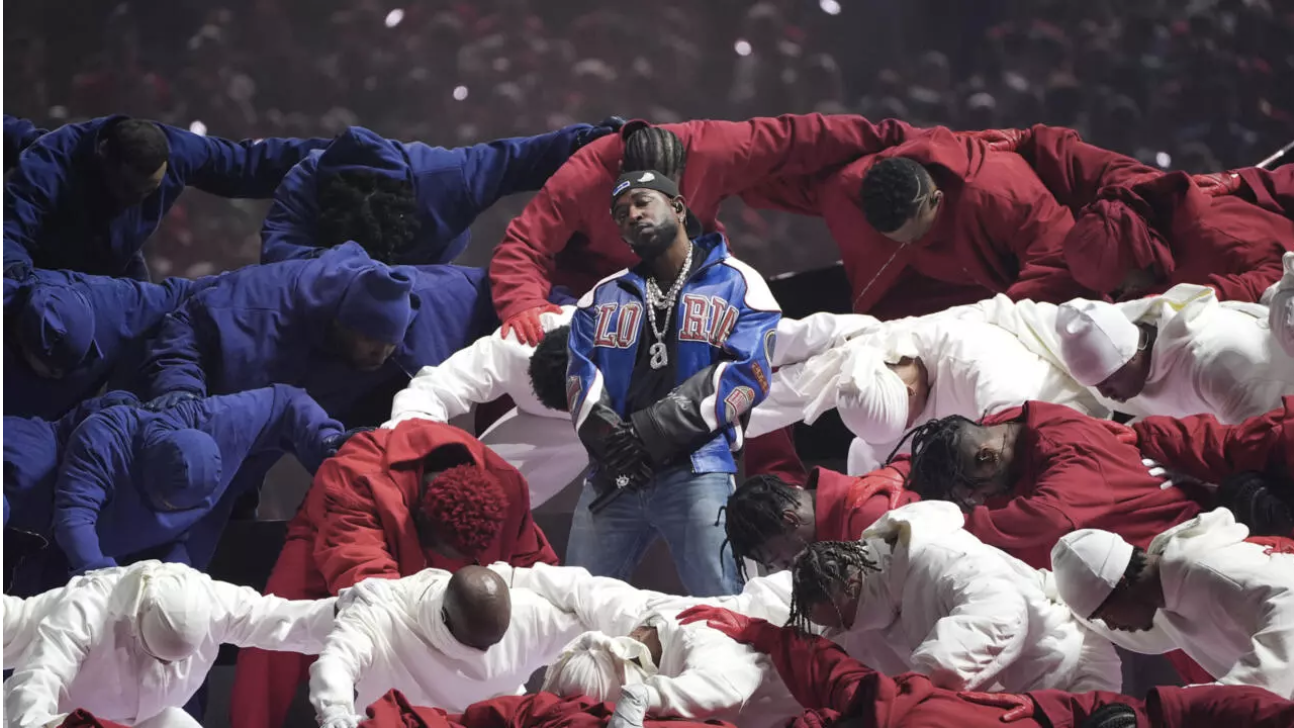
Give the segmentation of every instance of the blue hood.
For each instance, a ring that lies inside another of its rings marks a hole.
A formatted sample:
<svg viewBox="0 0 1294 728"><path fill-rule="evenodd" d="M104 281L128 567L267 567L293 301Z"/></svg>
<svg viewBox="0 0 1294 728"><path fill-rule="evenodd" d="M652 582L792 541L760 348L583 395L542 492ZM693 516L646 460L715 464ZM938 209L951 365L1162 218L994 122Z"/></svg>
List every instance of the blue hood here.
<svg viewBox="0 0 1294 728"><path fill-rule="evenodd" d="M369 171L398 180L412 182L412 171L406 156L398 142L393 142L363 127L350 127L340 135L319 155L317 171L320 180L348 171Z"/></svg>
<svg viewBox="0 0 1294 728"><path fill-rule="evenodd" d="M397 281L404 295L373 295L368 284L373 280L387 281L393 277L405 279L417 273L404 267L391 268L371 259L358 243L349 242L327 251L302 269L293 292L294 303L313 323L317 340L324 339L332 322L341 319L364 336L390 343L398 343L413 317L417 305L408 294L408 280ZM356 310L362 310L364 317L351 316ZM393 331L399 329L400 336L393 338ZM357 306L357 299L364 305Z"/></svg>
<svg viewBox="0 0 1294 728"><path fill-rule="evenodd" d="M222 462L219 447L212 437L196 429L177 429L157 420L144 425L139 449L140 485L147 503L155 510L169 512L213 507L221 490L222 476Z"/></svg>

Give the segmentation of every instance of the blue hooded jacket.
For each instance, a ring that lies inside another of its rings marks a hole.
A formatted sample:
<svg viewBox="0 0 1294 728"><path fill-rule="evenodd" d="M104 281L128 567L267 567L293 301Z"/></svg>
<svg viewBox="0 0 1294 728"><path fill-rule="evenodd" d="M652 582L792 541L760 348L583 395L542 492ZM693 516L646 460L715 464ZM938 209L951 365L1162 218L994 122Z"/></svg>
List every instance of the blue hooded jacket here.
<svg viewBox="0 0 1294 728"><path fill-rule="evenodd" d="M364 170L411 183L420 213L420 226L411 247L391 262L401 264L434 264L451 262L468 246L470 224L484 211L501 198L519 192L536 191L590 137L591 125L578 124L532 137L507 138L470 146L448 149L417 142L407 143L386 139L363 127L351 127L324 149L313 151L287 174L279 188L262 227L262 263L310 257L320 252L315 241L319 190L329 177L350 170Z"/></svg>
<svg viewBox="0 0 1294 728"><path fill-rule="evenodd" d="M213 284L220 277L214 276L193 280L171 277L157 284L64 271L36 271L22 282L6 279L4 305L4 414L22 417L56 418L73 409L80 401L97 394L119 366L132 368L138 365L146 339L162 320L191 295ZM38 376L21 353L23 345L42 351L36 357L47 363L55 359L65 375L58 379Z"/></svg>
<svg viewBox="0 0 1294 728"><path fill-rule="evenodd" d="M3 485L6 508L4 526L10 526L10 507L14 510L13 528L34 533L46 531L52 515L51 493L64 448L73 431L85 419L109 407L119 405L138 406L139 402L135 396L126 392L115 391L80 403L71 411L54 421L37 418L5 416L3 423Z"/></svg>
<svg viewBox="0 0 1294 728"><path fill-rule="evenodd" d="M262 451L292 450L312 473L327 455L325 440L343 432L340 424L331 418L303 391L283 384L230 395L187 401L159 413L131 407L113 407L87 419L74 431L65 449L53 493L53 519L48 526L74 573L116 565L117 561L148 549L171 545L166 559L204 569L213 554L233 503L241 493L225 492L245 459Z"/></svg>
<svg viewBox="0 0 1294 728"><path fill-rule="evenodd" d="M47 132L47 130L38 128L29 120L9 115L4 113L3 118L4 150L4 167L6 171L16 165L19 154Z"/></svg>
<svg viewBox="0 0 1294 728"><path fill-rule="evenodd" d="M328 144L328 139L275 139L235 141L203 136L159 123L170 145L169 163L160 187L140 204L120 210L103 188L96 152L101 132L108 126L128 117L110 116L61 127L39 138L24 152L6 184L4 215L4 269L7 276L16 267L72 270L92 274L149 280L140 249L188 185L227 198L270 198L285 174L311 150Z"/></svg>
<svg viewBox="0 0 1294 728"><path fill-rule="evenodd" d="M317 258L253 266L224 275L217 284L190 299L166 320L151 342L141 371L148 380L140 389L151 398L176 390L203 394L225 394L282 382L303 388L330 413L338 417L375 388L401 377L406 382L421 366L437 364L499 325L490 308L486 271L452 266L400 267L388 269L412 279L412 291L405 309L392 302L386 311L369 301L373 331L358 329L371 337L390 328L388 318L411 315L404 339L390 359L377 371L361 372L328 350L328 334L350 287L366 271L386 267L371 260L358 244L349 243L329 250Z"/></svg>

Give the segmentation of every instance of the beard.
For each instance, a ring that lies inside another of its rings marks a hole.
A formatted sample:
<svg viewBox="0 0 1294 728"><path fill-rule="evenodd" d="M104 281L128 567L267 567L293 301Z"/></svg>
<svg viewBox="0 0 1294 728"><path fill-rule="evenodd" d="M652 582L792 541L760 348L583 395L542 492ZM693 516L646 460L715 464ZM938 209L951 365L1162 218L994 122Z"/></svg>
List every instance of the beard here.
<svg viewBox="0 0 1294 728"><path fill-rule="evenodd" d="M643 261L650 261L664 253L673 243L677 236L679 228L679 221L671 216L663 220L653 224L650 230L640 236L635 236L627 241L635 254Z"/></svg>

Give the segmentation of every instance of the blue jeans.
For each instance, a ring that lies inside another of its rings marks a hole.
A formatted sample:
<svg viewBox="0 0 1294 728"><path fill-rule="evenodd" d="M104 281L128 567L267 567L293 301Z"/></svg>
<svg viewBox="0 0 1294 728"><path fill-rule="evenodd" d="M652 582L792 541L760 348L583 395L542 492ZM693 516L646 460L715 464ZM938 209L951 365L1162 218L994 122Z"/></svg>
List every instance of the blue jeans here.
<svg viewBox="0 0 1294 728"><path fill-rule="evenodd" d="M718 514L735 487L733 476L727 473L694 473L684 467L661 473L641 489L625 492L595 515L588 508L597 495L587 478L575 510L567 552L566 564L587 568L594 575L628 580L647 550L659 536L664 537L684 588L693 596L714 596L741 593L731 550L722 548L726 529Z"/></svg>

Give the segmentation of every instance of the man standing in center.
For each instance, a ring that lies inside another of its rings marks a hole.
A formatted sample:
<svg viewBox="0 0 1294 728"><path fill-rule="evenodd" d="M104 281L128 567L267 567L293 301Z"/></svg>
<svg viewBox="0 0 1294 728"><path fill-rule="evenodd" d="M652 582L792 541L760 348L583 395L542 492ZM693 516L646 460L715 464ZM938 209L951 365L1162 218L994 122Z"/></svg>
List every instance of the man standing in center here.
<svg viewBox="0 0 1294 728"><path fill-rule="evenodd" d="M780 310L759 273L729 255L725 237L716 233L689 239L685 224L688 212L676 183L659 171L645 170L621 174L612 190L612 215L623 237L643 263L603 280L581 299L571 324L567 396L575 427L594 464L576 509L567 560L597 575L626 579L658 533L667 540L684 588L696 597L740 592L734 562L720 553L725 529L717 515L733 488L734 450L741 450L746 415L768 394L772 356Z"/></svg>

